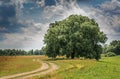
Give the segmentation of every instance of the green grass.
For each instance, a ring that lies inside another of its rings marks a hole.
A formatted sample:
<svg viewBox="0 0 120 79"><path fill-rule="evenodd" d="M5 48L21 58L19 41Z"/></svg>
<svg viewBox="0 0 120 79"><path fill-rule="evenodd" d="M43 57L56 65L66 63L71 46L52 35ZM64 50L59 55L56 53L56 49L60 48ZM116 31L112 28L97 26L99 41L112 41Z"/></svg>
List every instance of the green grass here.
<svg viewBox="0 0 120 79"><path fill-rule="evenodd" d="M34 70L40 67L41 66L41 62L40 64L38 61L35 61L41 57L37 56L15 56L17 57L13 56L15 57L7 56L0 56L0 77L3 76L4 76L20 73Z"/></svg>
<svg viewBox="0 0 120 79"><path fill-rule="evenodd" d="M19 56L15 57L0 57L0 77L2 76L14 74L24 72L33 70L38 68L39 66L40 68L40 64L36 61L33 61L33 59L39 59L44 61L45 62L51 62L56 63L59 67L59 69L58 70L51 73L47 75L45 75L38 77L39 76L31 78L34 79L120 79L120 56L110 57L102 57L102 58L98 63L96 60L92 60L86 59L87 60L73 59L75 60L69 59L65 59L51 60L43 56L42 57L38 56Z"/></svg>
<svg viewBox="0 0 120 79"><path fill-rule="evenodd" d="M38 79L120 79L120 56L116 56L114 57L104 57L98 62L95 60L82 60L78 59L72 60L61 60L51 61L49 62L53 62L55 63L60 67L58 71L55 73L54 73L47 75L37 78Z"/></svg>

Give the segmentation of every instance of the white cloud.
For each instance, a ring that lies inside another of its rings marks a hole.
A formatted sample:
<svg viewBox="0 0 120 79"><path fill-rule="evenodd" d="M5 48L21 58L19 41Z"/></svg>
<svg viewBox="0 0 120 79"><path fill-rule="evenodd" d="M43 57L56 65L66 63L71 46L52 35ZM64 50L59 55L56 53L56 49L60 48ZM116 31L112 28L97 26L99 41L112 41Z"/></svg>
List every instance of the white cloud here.
<svg viewBox="0 0 120 79"><path fill-rule="evenodd" d="M23 3L26 3L28 1L26 0L11 0L11 3L15 5L16 11L16 16L21 16L22 14L22 9L24 8Z"/></svg>
<svg viewBox="0 0 120 79"><path fill-rule="evenodd" d="M81 8L79 6L76 1L77 0L72 1L74 0L58 0L57 2L56 0L56 5L48 6L45 7L43 13L43 17L47 18L45 19L49 19L58 18L59 20L62 19L63 19L67 17L72 14L79 14L83 15L88 16L86 12Z"/></svg>
<svg viewBox="0 0 120 79"><path fill-rule="evenodd" d="M30 25L27 27L22 27L21 29L22 33L13 33L7 34L9 33L5 34L4 35L4 36L6 39L2 41L0 41L0 46L1 44L0 48L9 48L14 49L12 48L21 49L29 50L32 49L38 49L42 48L43 44L44 34L46 33L48 26L48 24L36 23L32 21L31 22L31 23L27 21L26 23L24 21L23 23Z"/></svg>
<svg viewBox="0 0 120 79"><path fill-rule="evenodd" d="M104 12L101 10L95 8L91 8L92 12L89 11L89 15L90 17L95 19L99 25L102 31L103 31L107 34L115 33L110 24L109 20L110 20L109 16L106 16Z"/></svg>
<svg viewBox="0 0 120 79"><path fill-rule="evenodd" d="M45 6L45 0L39 0L41 1L37 1L35 2L39 5L38 6L42 7Z"/></svg>
<svg viewBox="0 0 120 79"><path fill-rule="evenodd" d="M101 27L102 30L103 28L103 32L104 31L108 34L113 34L113 35L117 34L115 35L119 34L120 34L120 33L115 30L116 28L120 28L120 19L119 12L117 12L118 8L117 10L118 6L120 9L120 2L116 0L112 0L111 2L106 2L102 4L101 3L100 9L93 8L92 10L95 12L90 14L93 14L91 16L95 18L97 20ZM111 8L111 6L114 6L114 8ZM118 13L113 13L116 12Z"/></svg>
<svg viewBox="0 0 120 79"><path fill-rule="evenodd" d="M113 10L118 6L120 6L120 2L117 0L113 0L110 2L111 1L107 1L101 5L100 6L102 9L107 10Z"/></svg>
<svg viewBox="0 0 120 79"><path fill-rule="evenodd" d="M20 9L24 8L23 3L27 2L25 1L27 0L11 0L11 2L17 6L19 6L19 8L22 8Z"/></svg>

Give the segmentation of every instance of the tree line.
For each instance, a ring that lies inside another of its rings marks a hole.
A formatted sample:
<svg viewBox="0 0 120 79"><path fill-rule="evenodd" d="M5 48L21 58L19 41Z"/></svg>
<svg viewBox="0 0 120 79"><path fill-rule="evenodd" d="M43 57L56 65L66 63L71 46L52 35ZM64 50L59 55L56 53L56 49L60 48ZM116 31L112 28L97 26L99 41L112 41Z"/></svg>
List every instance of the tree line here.
<svg viewBox="0 0 120 79"><path fill-rule="evenodd" d="M89 59L96 58L94 59L99 60L102 52L102 44L104 44L106 42L107 38L105 34L101 31L100 30L100 29L97 22L93 19L91 19L85 16L77 15L70 15L68 18L64 19L61 21L55 21L55 23L50 23L49 28L46 33L44 38L44 42L46 46L44 48L45 51L47 56L49 57L56 58L56 56L64 56L64 55L68 58L75 59L73 58L78 57L91 58Z"/></svg>
<svg viewBox="0 0 120 79"><path fill-rule="evenodd" d="M26 55L43 55L45 53L41 50L37 50L39 49L33 50L34 49L27 51L19 49L3 49L5 50L0 49L0 56L13 56Z"/></svg>
<svg viewBox="0 0 120 79"><path fill-rule="evenodd" d="M120 40L113 40L112 43L111 41L109 45L105 44L103 48L103 54L106 54L106 56L111 56L120 55Z"/></svg>

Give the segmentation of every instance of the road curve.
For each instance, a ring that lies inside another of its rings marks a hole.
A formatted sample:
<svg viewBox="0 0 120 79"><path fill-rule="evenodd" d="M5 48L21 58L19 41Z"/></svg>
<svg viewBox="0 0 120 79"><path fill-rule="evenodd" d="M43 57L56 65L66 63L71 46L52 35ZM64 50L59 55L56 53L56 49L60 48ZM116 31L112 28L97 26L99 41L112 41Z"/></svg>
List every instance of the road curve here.
<svg viewBox="0 0 120 79"><path fill-rule="evenodd" d="M33 74L31 74L17 79L26 79L30 78L34 76L38 76L47 74L53 71L58 69L59 68L56 64L52 63L49 63L51 67L51 68L45 71L39 73Z"/></svg>
<svg viewBox="0 0 120 79"><path fill-rule="evenodd" d="M17 74L6 76L1 77L0 79L9 79L21 76L27 75L38 72L48 69L49 67L47 63L42 63L42 67L41 67L38 69L28 72Z"/></svg>

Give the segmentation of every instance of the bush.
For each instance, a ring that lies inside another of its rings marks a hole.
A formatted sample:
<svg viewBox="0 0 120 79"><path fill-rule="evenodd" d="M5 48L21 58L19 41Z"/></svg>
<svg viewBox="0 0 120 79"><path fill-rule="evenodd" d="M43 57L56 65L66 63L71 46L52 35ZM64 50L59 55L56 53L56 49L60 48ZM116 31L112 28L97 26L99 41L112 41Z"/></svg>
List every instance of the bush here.
<svg viewBox="0 0 120 79"><path fill-rule="evenodd" d="M110 57L115 56L117 55L113 52L109 52L107 53L106 53L105 57Z"/></svg>

